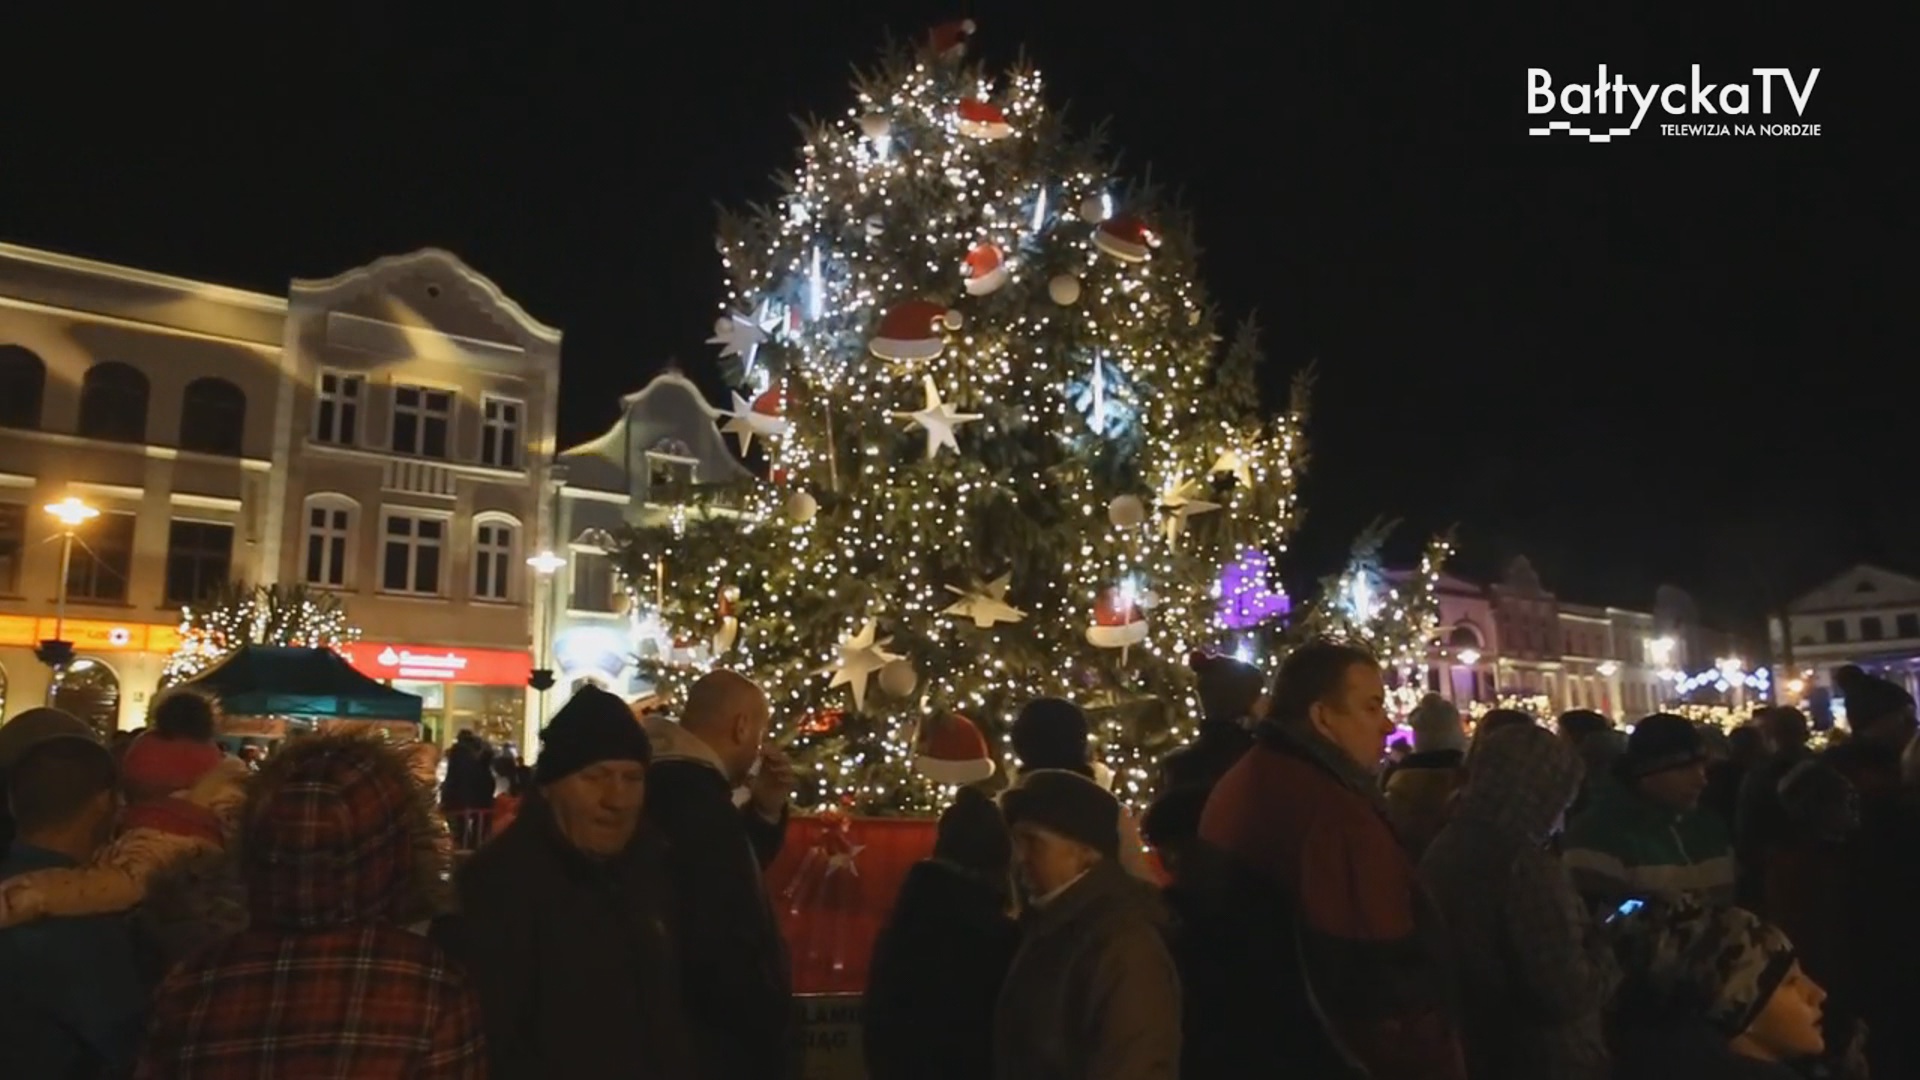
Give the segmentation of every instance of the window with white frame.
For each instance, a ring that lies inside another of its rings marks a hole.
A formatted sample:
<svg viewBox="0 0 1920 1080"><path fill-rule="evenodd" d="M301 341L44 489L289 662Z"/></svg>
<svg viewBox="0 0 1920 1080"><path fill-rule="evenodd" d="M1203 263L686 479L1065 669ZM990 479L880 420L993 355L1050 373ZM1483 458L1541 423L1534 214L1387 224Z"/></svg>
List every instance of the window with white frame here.
<svg viewBox="0 0 1920 1080"><path fill-rule="evenodd" d="M343 497L322 495L308 499L305 509L305 567L304 580L311 585L334 588L346 588L356 509L354 505Z"/></svg>
<svg viewBox="0 0 1920 1080"><path fill-rule="evenodd" d="M479 520L475 526L473 557L473 597L477 599L503 601L510 600L516 527L513 522L499 518Z"/></svg>
<svg viewBox="0 0 1920 1080"><path fill-rule="evenodd" d="M525 409L521 402L489 395L483 399L480 459L482 465L504 469L517 469L521 466L519 449L522 436L522 417Z"/></svg>
<svg viewBox="0 0 1920 1080"><path fill-rule="evenodd" d="M400 511L388 511L384 516L381 580L381 590L389 592L422 595L439 595L441 590L441 568L446 536L446 519L436 516L429 516Z"/></svg>
<svg viewBox="0 0 1920 1080"><path fill-rule="evenodd" d="M365 388L365 378L361 375L323 370L318 379L313 434L313 441L344 446L357 446L359 435L358 421Z"/></svg>
<svg viewBox="0 0 1920 1080"><path fill-rule="evenodd" d="M605 613L614 611L617 577L609 551L613 539L601 530L589 529L576 538L570 546L568 607L575 611Z"/></svg>
<svg viewBox="0 0 1920 1080"><path fill-rule="evenodd" d="M454 396L451 391L397 383L393 390L393 410L390 447L394 452L444 460L448 455L449 437Z"/></svg>

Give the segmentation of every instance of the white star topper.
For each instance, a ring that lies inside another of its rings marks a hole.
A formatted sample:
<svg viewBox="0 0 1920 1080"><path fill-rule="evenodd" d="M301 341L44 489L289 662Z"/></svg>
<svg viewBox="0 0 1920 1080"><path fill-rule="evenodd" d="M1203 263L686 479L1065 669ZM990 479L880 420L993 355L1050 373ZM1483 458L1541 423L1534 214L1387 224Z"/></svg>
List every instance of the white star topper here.
<svg viewBox="0 0 1920 1080"><path fill-rule="evenodd" d="M736 435L742 457L748 453L755 435L770 439L786 435L790 429L790 422L783 417L767 415L754 411L750 404L738 392L733 392L733 409L725 413L730 418L721 431Z"/></svg>
<svg viewBox="0 0 1920 1080"><path fill-rule="evenodd" d="M826 669L834 675L828 690L847 684L852 690L856 712L863 711L865 694L870 678L889 663L901 657L886 651L885 646L891 642L890 638L876 641L876 620L869 618L859 633L844 638L840 644L840 657L838 666Z"/></svg>
<svg viewBox="0 0 1920 1080"><path fill-rule="evenodd" d="M962 424L982 419L982 414L957 413L951 405L942 401L931 375L923 377L927 405L917 412L897 412L896 418L908 420L910 426L916 424L926 430L927 439L927 455L930 460L935 457L943 446L959 452L953 429Z"/></svg>
<svg viewBox="0 0 1920 1080"><path fill-rule="evenodd" d="M739 313L717 319L714 325L714 334L706 343L722 346L721 357L742 356L750 365L753 353L759 345L768 339L768 333L759 320Z"/></svg>
<svg viewBox="0 0 1920 1080"><path fill-rule="evenodd" d="M1010 573L984 585L976 584L970 592L950 585L945 588L961 598L946 609L942 613L972 619L977 628L990 629L999 622L1016 623L1025 619L1026 613L1006 603L1005 596L1010 586Z"/></svg>

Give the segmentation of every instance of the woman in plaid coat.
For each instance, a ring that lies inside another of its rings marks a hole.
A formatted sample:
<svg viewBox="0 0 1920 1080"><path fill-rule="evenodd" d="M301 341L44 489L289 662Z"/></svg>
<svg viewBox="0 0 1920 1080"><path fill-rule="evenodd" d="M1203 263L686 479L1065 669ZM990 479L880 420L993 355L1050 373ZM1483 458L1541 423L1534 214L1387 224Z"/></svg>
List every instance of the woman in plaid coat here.
<svg viewBox="0 0 1920 1080"><path fill-rule="evenodd" d="M252 925L181 964L159 988L137 1076L147 1078L354 1077L358 1080L484 1078L486 1057L477 1000L464 978L428 938L405 930L444 871L432 828L432 794L415 781L403 751L374 737L346 733L309 736L291 742L255 775L241 819L239 855Z"/></svg>

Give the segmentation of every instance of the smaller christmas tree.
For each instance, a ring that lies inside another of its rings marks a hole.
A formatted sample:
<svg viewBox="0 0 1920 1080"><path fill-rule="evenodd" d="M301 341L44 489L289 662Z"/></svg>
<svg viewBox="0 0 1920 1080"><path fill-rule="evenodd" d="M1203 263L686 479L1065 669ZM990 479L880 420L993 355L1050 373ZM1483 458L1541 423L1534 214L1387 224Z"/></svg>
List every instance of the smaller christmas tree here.
<svg viewBox="0 0 1920 1080"><path fill-rule="evenodd" d="M1323 580L1320 594L1294 628L1298 640L1325 639L1356 642L1373 652L1396 685L1389 704L1395 716L1404 716L1423 693L1422 677L1439 623L1439 579L1452 553L1451 535L1444 533L1431 538L1412 574L1392 574L1383 568L1379 552L1398 522L1374 522L1355 539L1346 567L1337 575Z"/></svg>
<svg viewBox="0 0 1920 1080"><path fill-rule="evenodd" d="M359 639L360 631L348 623L344 605L336 595L299 584L256 586L234 581L218 589L203 602L183 608L179 644L162 671L160 689L189 680L218 663L233 650L247 644L338 649Z"/></svg>

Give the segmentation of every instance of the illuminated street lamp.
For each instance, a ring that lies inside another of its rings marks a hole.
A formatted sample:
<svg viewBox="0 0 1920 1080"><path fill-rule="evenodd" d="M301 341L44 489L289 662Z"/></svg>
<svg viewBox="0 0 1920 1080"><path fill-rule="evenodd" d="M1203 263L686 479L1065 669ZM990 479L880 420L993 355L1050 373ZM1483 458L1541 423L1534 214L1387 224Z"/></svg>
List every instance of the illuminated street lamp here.
<svg viewBox="0 0 1920 1080"><path fill-rule="evenodd" d="M63 637L68 581L73 546L76 541L76 530L84 523L98 516L100 512L72 495L63 500L46 506L45 510L62 524L62 556L57 587L55 635L41 642L36 650L36 657L57 671L64 668L73 658L73 645Z"/></svg>
<svg viewBox="0 0 1920 1080"><path fill-rule="evenodd" d="M527 563L535 572L541 588L544 602L540 642L540 665L531 674L527 685L541 695L539 714L543 718L546 714L544 695L556 684L551 665L553 606L552 591L554 575L566 565L566 561L549 550L545 550L528 558Z"/></svg>
<svg viewBox="0 0 1920 1080"><path fill-rule="evenodd" d="M1603 677L1610 678L1619 672L1619 664L1612 660L1607 660L1598 665L1597 669L1597 673Z"/></svg>
<svg viewBox="0 0 1920 1080"><path fill-rule="evenodd" d="M1457 658L1461 665L1472 667L1477 664L1481 657L1480 652L1476 649L1469 647L1458 650Z"/></svg>

